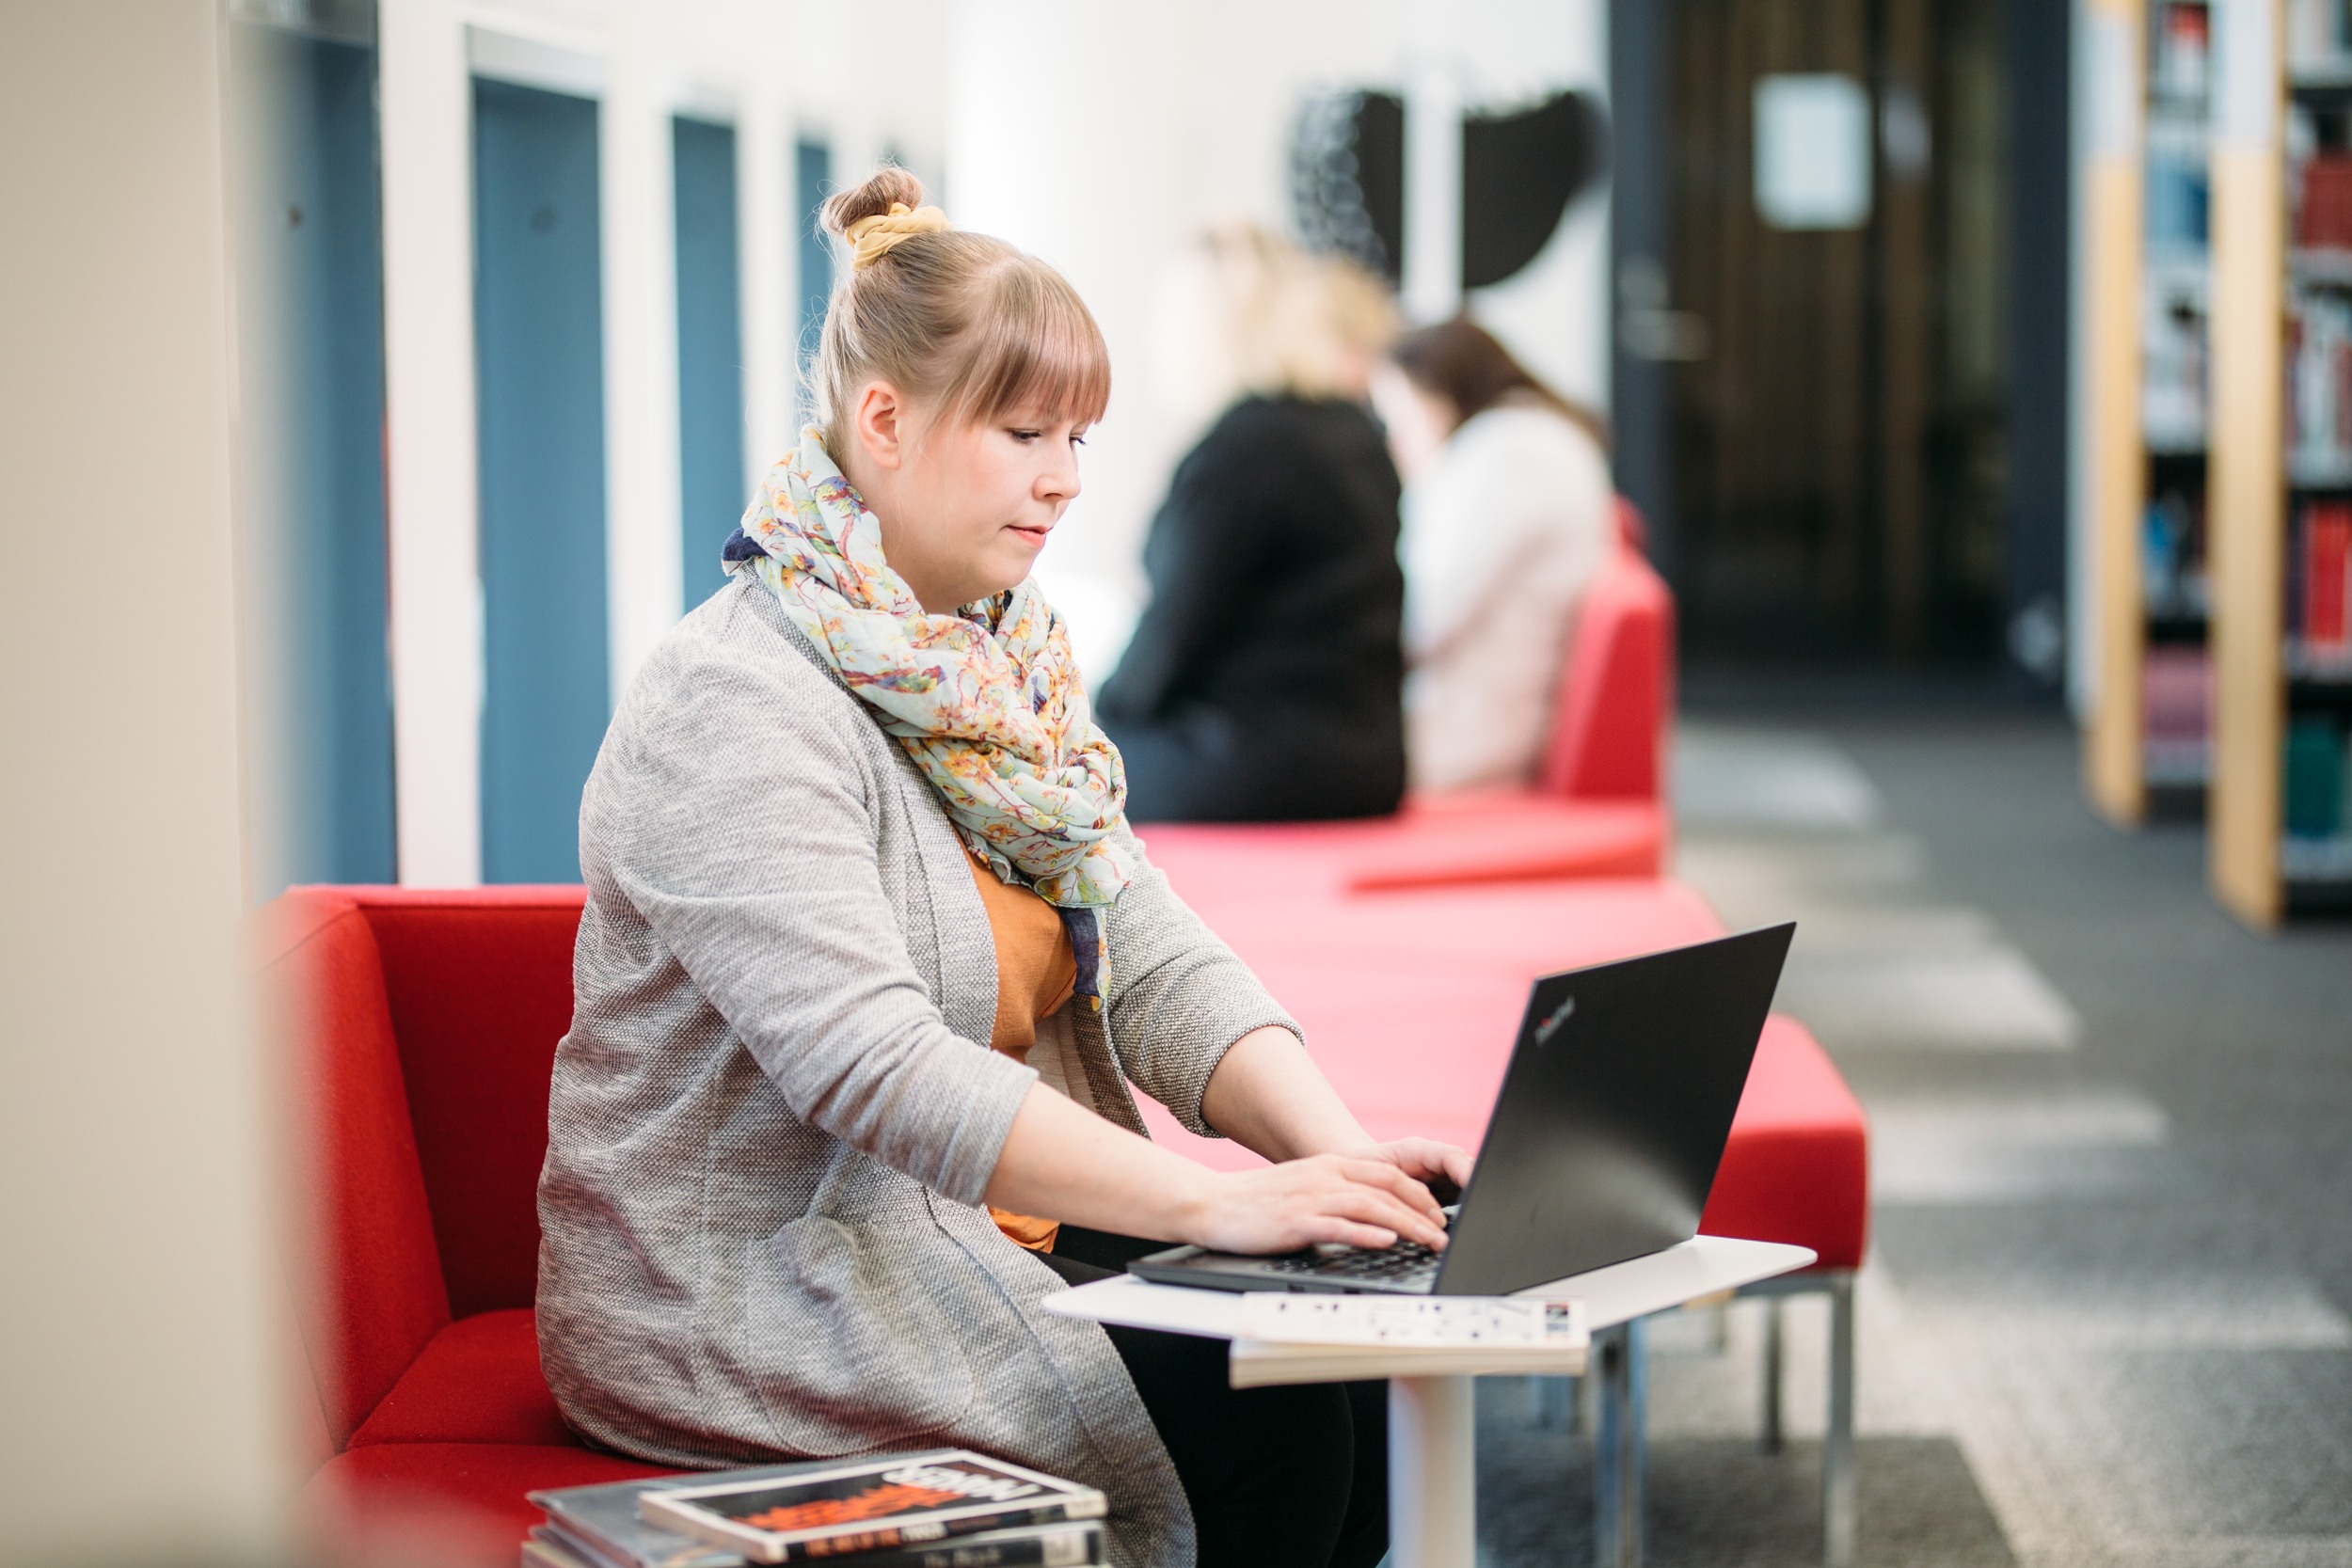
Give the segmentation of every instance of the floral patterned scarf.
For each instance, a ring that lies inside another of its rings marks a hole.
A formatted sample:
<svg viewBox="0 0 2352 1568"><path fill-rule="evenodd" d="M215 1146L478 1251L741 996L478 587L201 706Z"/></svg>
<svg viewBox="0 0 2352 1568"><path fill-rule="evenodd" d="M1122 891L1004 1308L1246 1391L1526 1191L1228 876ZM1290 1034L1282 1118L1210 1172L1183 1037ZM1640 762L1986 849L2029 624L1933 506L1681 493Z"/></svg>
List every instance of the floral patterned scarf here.
<svg viewBox="0 0 2352 1568"><path fill-rule="evenodd" d="M723 553L729 573L755 571L790 618L908 752L942 800L963 842L1008 883L1031 885L1047 901L1063 909L1103 908L1115 902L1133 872L1110 836L1123 819L1125 783L1120 752L1093 721L1063 625L1031 581L950 614L930 614L883 557L878 522L829 455L814 427L771 471Z"/></svg>

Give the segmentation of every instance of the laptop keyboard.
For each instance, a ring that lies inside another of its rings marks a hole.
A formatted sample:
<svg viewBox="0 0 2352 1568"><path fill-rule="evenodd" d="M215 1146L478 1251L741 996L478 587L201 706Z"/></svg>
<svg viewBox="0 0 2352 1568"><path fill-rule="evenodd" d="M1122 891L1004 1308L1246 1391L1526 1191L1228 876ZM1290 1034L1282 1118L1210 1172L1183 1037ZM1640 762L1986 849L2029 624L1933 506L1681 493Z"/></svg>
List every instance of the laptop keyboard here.
<svg viewBox="0 0 2352 1568"><path fill-rule="evenodd" d="M1263 1259L1263 1267L1280 1273L1345 1280L1359 1280L1396 1285L1408 1285L1435 1278L1440 1256L1422 1244L1401 1240L1388 1249L1343 1248L1317 1249Z"/></svg>

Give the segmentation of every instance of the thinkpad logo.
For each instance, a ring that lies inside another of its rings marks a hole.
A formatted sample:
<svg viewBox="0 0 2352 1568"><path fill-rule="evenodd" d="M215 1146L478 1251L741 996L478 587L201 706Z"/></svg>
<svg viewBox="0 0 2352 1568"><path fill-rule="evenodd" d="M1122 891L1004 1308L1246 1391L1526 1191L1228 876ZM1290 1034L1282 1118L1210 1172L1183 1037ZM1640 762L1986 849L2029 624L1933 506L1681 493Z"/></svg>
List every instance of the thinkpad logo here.
<svg viewBox="0 0 2352 1568"><path fill-rule="evenodd" d="M1534 1044L1539 1047L1546 1046L1572 1014L1575 1009L1575 1001L1572 996L1563 1000L1559 1006L1550 1014L1539 1022L1534 1032Z"/></svg>

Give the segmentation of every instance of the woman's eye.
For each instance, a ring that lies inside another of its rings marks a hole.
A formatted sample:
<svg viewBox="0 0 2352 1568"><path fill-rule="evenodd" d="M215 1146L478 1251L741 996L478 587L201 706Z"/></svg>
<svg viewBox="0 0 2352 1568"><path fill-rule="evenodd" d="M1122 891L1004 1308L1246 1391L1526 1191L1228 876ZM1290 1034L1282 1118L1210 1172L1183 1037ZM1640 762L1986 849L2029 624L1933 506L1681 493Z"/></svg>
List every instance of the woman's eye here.
<svg viewBox="0 0 2352 1568"><path fill-rule="evenodd" d="M1086 437L1081 435L1073 434L1070 438L1071 445L1074 447L1083 447L1087 444Z"/></svg>
<svg viewBox="0 0 2352 1568"><path fill-rule="evenodd" d="M1038 430L1023 429L1013 429L1009 432L1015 439L1025 444L1040 439L1043 433Z"/></svg>

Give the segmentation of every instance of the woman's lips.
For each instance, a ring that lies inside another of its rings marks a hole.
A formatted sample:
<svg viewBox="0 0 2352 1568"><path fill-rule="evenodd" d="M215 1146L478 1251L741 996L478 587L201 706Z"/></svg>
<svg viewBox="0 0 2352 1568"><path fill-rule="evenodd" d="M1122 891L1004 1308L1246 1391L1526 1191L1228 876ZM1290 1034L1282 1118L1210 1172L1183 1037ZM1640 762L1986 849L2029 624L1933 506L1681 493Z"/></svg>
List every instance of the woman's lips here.
<svg viewBox="0 0 2352 1568"><path fill-rule="evenodd" d="M1034 528L1009 524L1009 531L1025 542L1033 548L1041 548L1046 542L1051 530L1047 528Z"/></svg>

